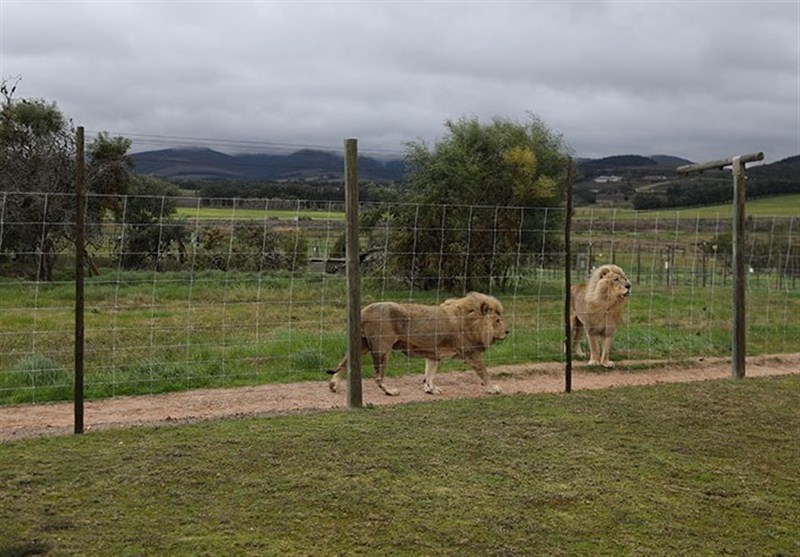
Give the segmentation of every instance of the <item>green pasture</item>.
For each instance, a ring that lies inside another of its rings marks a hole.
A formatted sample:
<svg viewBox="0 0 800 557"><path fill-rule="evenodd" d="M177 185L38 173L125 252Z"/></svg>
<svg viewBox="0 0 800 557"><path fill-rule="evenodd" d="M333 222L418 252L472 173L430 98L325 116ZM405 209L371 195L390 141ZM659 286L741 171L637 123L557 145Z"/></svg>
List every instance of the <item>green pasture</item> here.
<svg viewBox="0 0 800 557"><path fill-rule="evenodd" d="M215 221L260 220L270 219L279 220L305 219L314 220L343 220L346 216L341 212L335 212L305 209L294 210L251 209L215 207L178 207L176 210L178 215L189 219Z"/></svg>
<svg viewBox="0 0 800 557"><path fill-rule="evenodd" d="M217 221L273 219L286 220L301 218L313 220L344 220L343 212L306 209L292 210L252 209L217 207L182 207L177 208L178 215L191 219ZM577 219L596 218L616 218L622 220L652 220L656 218L664 220L707 218L731 218L732 204L717 205L652 211L635 211L631 209L622 209L588 206L575 208L574 213ZM746 214L756 217L800 217L800 194L786 195L749 200L746 204Z"/></svg>
<svg viewBox="0 0 800 557"><path fill-rule="evenodd" d="M334 368L346 350L346 286L344 276L307 272L299 275L212 271L155 273L107 271L86 281L85 350L86 394L88 398L153 393L198 388L328 379L325 370ZM626 324L618 331L613 357L622 369L636 369L640 360L662 359L676 363L683 359L731 354L731 282L712 277L705 287L684 277L667 285L664 275L630 274L635 286L626 314ZM67 399L71 396L73 360L74 285L70 282L51 283L7 282L0 290L0 403L7 404ZM561 361L563 330L562 277L552 269L519 276L502 291L492 292L503 301L512 335L485 354L487 365ZM778 288L774 277L750 281L747 294L747 354L794 352L800 350L800 289ZM382 277L366 276L361 301L391 300L437 303L453 294L415 291ZM390 362L389 377L421 372L423 363L395 353ZM466 369L462 362L448 362L444 369ZM365 377L371 377L369 358L365 358Z"/></svg>
<svg viewBox="0 0 800 557"><path fill-rule="evenodd" d="M575 218L582 219L594 218L599 219L608 219L613 218L621 220L652 220L656 218L663 220L711 218L732 219L733 204L722 204L709 206L666 209L655 211L635 211L631 209L619 209L587 206L574 208ZM800 217L800 193L780 196L754 199L746 202L745 211L746 215L757 217Z"/></svg>
<svg viewBox="0 0 800 557"><path fill-rule="evenodd" d="M516 395L279 417L224 420L192 425L127 429L11 442L0 446L0 555L258 555L267 557L365 555L468 557L542 555L557 557L636 555L683 556L787 556L800 554L797 456L800 452L800 376L718 381L542 395Z"/></svg>

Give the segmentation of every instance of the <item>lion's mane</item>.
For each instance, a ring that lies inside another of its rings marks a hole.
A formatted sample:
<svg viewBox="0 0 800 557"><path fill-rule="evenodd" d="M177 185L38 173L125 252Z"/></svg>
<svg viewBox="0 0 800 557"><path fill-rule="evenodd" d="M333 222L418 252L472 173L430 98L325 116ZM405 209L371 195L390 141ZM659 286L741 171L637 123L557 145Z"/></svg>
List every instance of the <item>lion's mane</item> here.
<svg viewBox="0 0 800 557"><path fill-rule="evenodd" d="M624 286L630 283L625 273L619 266L610 264L598 267L591 275L583 293L582 304L580 297L576 300L587 318L583 323L595 325L600 321L611 321L617 324L621 324L623 317L623 310L628 298L629 289Z"/></svg>
<svg viewBox="0 0 800 557"><path fill-rule="evenodd" d="M471 292L466 297L449 299L439 306L459 323L459 329L465 340L469 340L476 348L486 349L496 340L495 336L497 333L493 316L503 316L503 307L501 302L492 296L476 292Z"/></svg>

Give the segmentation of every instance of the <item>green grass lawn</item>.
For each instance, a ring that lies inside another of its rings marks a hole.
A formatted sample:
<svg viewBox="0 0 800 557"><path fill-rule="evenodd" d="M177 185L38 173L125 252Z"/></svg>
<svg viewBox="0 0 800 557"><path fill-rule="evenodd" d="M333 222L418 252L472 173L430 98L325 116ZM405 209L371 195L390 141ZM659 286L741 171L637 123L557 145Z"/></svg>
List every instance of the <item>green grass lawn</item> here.
<svg viewBox="0 0 800 557"><path fill-rule="evenodd" d="M294 416L216 421L195 425L108 431L75 436L18 441L0 446L0 555L192 555L327 556L350 555L523 556L675 555L787 556L800 554L798 455L800 451L800 376L575 392L569 395L508 396Z"/></svg>

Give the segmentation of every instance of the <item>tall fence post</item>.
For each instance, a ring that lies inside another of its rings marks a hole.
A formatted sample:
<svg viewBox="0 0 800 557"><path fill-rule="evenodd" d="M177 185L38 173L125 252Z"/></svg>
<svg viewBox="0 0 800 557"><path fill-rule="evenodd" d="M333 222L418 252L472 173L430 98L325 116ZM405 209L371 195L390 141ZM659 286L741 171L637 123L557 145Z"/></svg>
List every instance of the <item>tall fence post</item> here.
<svg viewBox="0 0 800 557"><path fill-rule="evenodd" d="M570 317L571 309L571 231L572 209L572 160L569 156L567 160L566 195L566 211L564 227L565 256L564 269L564 281L565 293L564 300L565 338L564 342L565 364L565 392L570 393L572 389L572 342L571 321Z"/></svg>
<svg viewBox="0 0 800 557"><path fill-rule="evenodd" d="M733 325L732 364L731 373L734 378L743 378L745 374L745 358L746 354L745 345L745 331L746 327L745 314L745 285L746 281L745 258L745 242L744 238L745 228L745 168L740 156L732 158L734 209L733 232Z"/></svg>
<svg viewBox="0 0 800 557"><path fill-rule="evenodd" d="M74 434L80 434L84 433L84 347L85 343L84 334L84 285L85 239L84 235L85 219L85 178L84 129L82 126L77 128L76 137L76 218L75 251L76 270L75 285L75 307L74 386Z"/></svg>
<svg viewBox="0 0 800 557"><path fill-rule="evenodd" d="M744 228L745 220L745 183L746 177L744 165L748 162L762 161L764 157L763 151L751 154L742 155L727 159L719 160L701 164L687 165L678 167L677 171L682 173L699 172L711 169L721 169L728 166L732 166L734 195L732 262L733 270L733 296L732 300L733 310L732 357L731 374L733 378L745 378L746 339L745 332L746 327L745 314L745 288L746 284Z"/></svg>
<svg viewBox="0 0 800 557"><path fill-rule="evenodd" d="M360 268L358 186L357 139L346 139L345 144L345 191L346 225L346 259L348 346L347 402L349 408L361 408L363 404L361 367Z"/></svg>

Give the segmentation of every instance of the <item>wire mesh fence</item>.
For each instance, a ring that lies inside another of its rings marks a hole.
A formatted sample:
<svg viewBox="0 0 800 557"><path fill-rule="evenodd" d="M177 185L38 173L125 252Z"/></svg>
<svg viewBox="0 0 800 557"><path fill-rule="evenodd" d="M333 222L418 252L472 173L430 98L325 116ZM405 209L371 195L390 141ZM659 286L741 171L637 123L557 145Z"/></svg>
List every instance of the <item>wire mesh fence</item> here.
<svg viewBox="0 0 800 557"><path fill-rule="evenodd" d="M346 351L344 205L333 201L144 196L88 196L85 304L85 390L88 398L199 388L324 379ZM366 203L361 208L362 303L383 300L435 304L474 289L501 299L512 334L486 353L487 365L563 361L564 209L554 208ZM614 346L616 364L633 368L645 360L679 360L731 354L731 216L706 218L598 210L584 211L572 219L572 283L584 281L592 268L610 262L625 268L634 289ZM6 192L0 203L0 344L0 404L31 403L72 397L74 298L74 199L67 195ZM752 217L747 222L748 354L800 351L800 240L797 217ZM421 371L421 362L394 355L390 373ZM452 361L443 369L462 369L464 365Z"/></svg>

